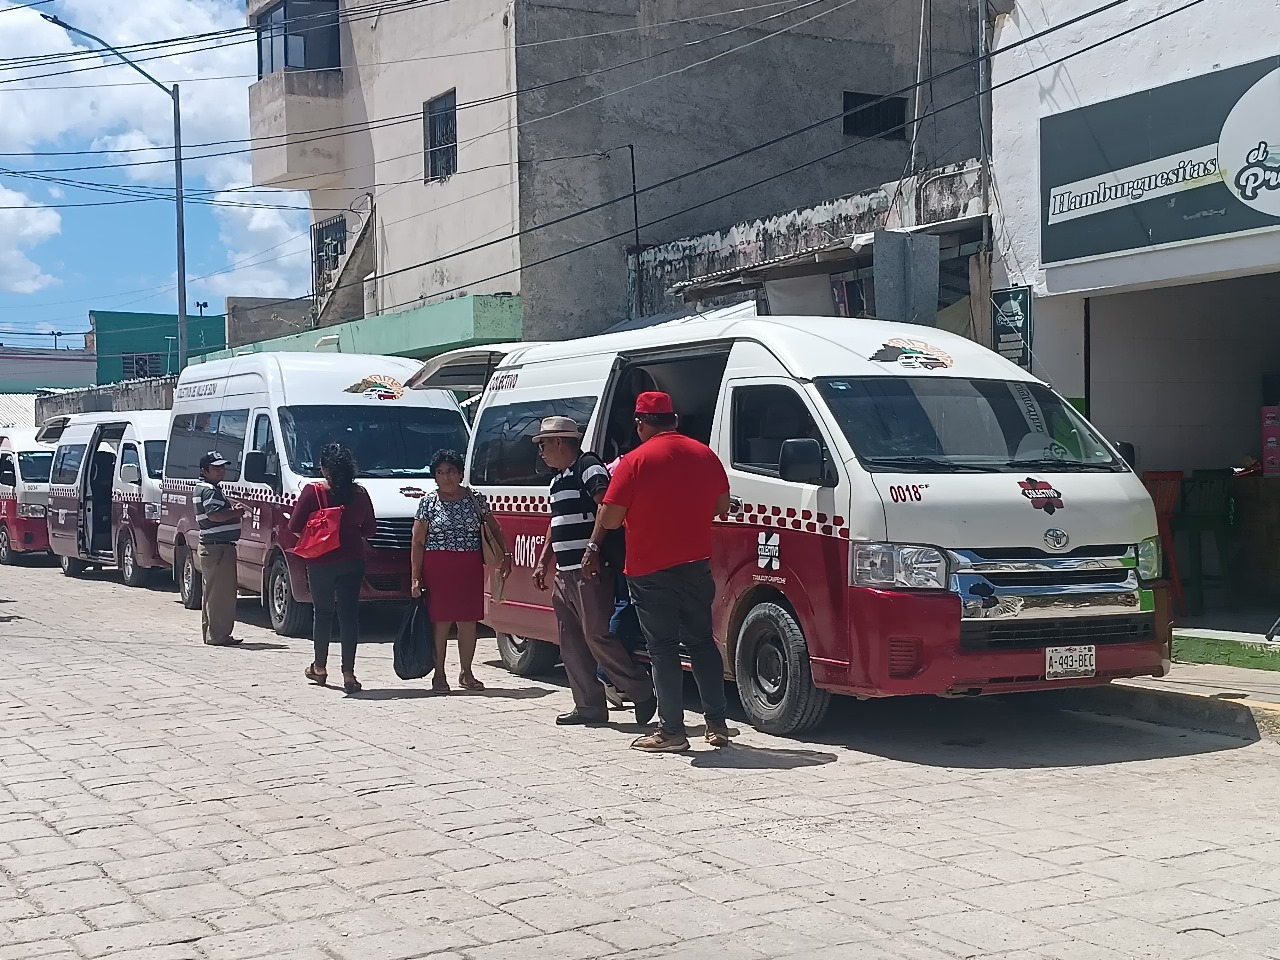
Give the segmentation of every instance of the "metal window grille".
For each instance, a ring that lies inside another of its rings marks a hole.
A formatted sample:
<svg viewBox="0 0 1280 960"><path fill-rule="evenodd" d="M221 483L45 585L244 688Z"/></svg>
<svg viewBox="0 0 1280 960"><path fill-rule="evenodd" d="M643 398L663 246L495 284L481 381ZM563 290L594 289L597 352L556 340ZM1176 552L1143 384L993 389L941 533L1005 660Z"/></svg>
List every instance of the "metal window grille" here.
<svg viewBox="0 0 1280 960"><path fill-rule="evenodd" d="M347 245L347 226L345 216L340 214L314 224L311 229L311 238L313 273L313 295L319 296L327 289L330 276L338 267L341 257L345 254Z"/></svg>
<svg viewBox="0 0 1280 960"><path fill-rule="evenodd" d="M162 358L160 354L126 354L122 356L123 376L126 380L158 377L163 375L162 364Z"/></svg>
<svg viewBox="0 0 1280 960"><path fill-rule="evenodd" d="M426 180L431 181L443 180L453 175L458 169L456 90L433 99L424 105L424 134L426 153Z"/></svg>

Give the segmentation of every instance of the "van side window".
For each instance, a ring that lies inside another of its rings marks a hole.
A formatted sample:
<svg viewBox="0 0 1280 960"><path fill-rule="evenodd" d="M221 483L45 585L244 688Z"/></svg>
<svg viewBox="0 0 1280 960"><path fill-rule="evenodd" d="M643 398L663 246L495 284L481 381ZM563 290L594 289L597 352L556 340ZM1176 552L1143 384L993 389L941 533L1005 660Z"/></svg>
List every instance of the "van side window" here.
<svg viewBox="0 0 1280 960"><path fill-rule="evenodd" d="M0 454L0 483L9 486L16 485L17 479L17 471L16 464L12 455L8 453Z"/></svg>
<svg viewBox="0 0 1280 960"><path fill-rule="evenodd" d="M732 465L747 471L778 476L779 460L783 441L790 439L811 438L823 442L821 433L801 397L790 387L779 385L740 386L733 390L732 417Z"/></svg>
<svg viewBox="0 0 1280 960"><path fill-rule="evenodd" d="M51 484L67 486L76 484L81 466L86 452L86 444L61 446L57 451L50 480Z"/></svg>
<svg viewBox="0 0 1280 960"><path fill-rule="evenodd" d="M240 480L246 436L248 431L249 411L245 410L225 410L221 412L218 422L218 437L216 443L208 449L216 450L230 461L226 471L226 480L231 483Z"/></svg>
<svg viewBox="0 0 1280 960"><path fill-rule="evenodd" d="M218 412L204 412L178 415L173 420L167 452L165 475L167 479L195 480L199 478L199 461L202 456L217 447Z"/></svg>
<svg viewBox="0 0 1280 960"><path fill-rule="evenodd" d="M469 482L482 485L547 486L551 475L550 469L545 466L532 439L537 433L543 419L552 416L570 417L584 429L588 423L598 401L594 396L564 399L552 399L491 406L482 413L475 429L472 460L469 471Z"/></svg>

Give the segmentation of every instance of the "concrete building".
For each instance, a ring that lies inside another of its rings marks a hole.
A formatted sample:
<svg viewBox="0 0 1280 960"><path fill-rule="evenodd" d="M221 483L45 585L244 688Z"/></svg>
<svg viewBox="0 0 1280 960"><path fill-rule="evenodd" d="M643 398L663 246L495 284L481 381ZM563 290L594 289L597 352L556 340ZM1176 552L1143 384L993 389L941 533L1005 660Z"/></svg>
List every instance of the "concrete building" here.
<svg viewBox="0 0 1280 960"><path fill-rule="evenodd" d="M227 297L225 303L225 343L228 348L290 335L315 328L316 322L312 311L313 303L310 297L288 300L265 298Z"/></svg>
<svg viewBox="0 0 1280 960"><path fill-rule="evenodd" d="M92 333L86 336L86 347L97 352L96 384L103 384L175 374L179 373L177 338L178 332L178 317L174 315L93 310L88 314ZM188 316L188 338L189 356L194 357L223 348L227 343L224 316Z"/></svg>
<svg viewBox="0 0 1280 960"><path fill-rule="evenodd" d="M965 67L929 83L919 98L909 89L921 74L937 74L968 62L975 52L976 0L933 0L922 44L922 4L825 3L757 4L729 12L712 0L485 0L391 8L366 0L248 0L248 19L259 28L260 81L250 90L253 161L254 183L309 191L313 210L313 255L319 325L423 309L422 324L443 301L486 295L518 296L523 336L534 340L596 333L618 319L657 309L637 296L627 277L627 252L750 218L865 190L918 170L967 159L979 153L976 70ZM695 175L689 172L777 138L779 142Z"/></svg>
<svg viewBox="0 0 1280 960"><path fill-rule="evenodd" d="M0 394L27 394L43 389L71 389L95 383L96 359L92 350L44 349L0 346Z"/></svg>
<svg viewBox="0 0 1280 960"><path fill-rule="evenodd" d="M1153 23L1170 4L1135 0L1020 46L994 58L993 141L997 289L1026 286L1030 298L995 295L997 303L1029 308L1036 372L1078 403L1112 440L1134 444L1140 471L1222 469L1261 457L1280 475L1280 449L1264 450L1260 407L1280 403L1280 308L1280 42L1276 0L1208 0ZM1096 9L1095 0L1020 0L995 23L997 51Z"/></svg>

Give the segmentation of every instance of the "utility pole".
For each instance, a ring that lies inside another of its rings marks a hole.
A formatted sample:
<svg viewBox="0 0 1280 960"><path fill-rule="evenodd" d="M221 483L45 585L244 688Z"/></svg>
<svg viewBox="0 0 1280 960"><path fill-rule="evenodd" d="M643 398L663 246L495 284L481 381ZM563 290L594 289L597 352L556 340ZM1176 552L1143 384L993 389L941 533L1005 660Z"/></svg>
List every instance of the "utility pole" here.
<svg viewBox="0 0 1280 960"><path fill-rule="evenodd" d="M170 97L173 103L174 123L174 140L178 305L178 342L179 368L185 368L188 357L188 334L184 200L180 97L179 86L175 83L171 88L166 86L101 38L66 23L52 14L40 14L44 20L67 31L92 41L132 68Z"/></svg>

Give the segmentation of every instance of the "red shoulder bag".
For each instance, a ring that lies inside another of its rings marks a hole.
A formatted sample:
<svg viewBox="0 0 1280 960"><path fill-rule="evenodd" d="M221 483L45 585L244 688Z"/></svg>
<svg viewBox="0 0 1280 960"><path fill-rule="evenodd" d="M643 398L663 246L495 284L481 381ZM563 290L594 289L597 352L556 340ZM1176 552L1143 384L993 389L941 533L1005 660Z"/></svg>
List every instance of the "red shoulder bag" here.
<svg viewBox="0 0 1280 960"><path fill-rule="evenodd" d="M314 484L313 488L320 506L309 518L292 553L305 559L316 559L337 549L340 543L340 523L343 510L342 506L328 506L327 488L321 484Z"/></svg>

